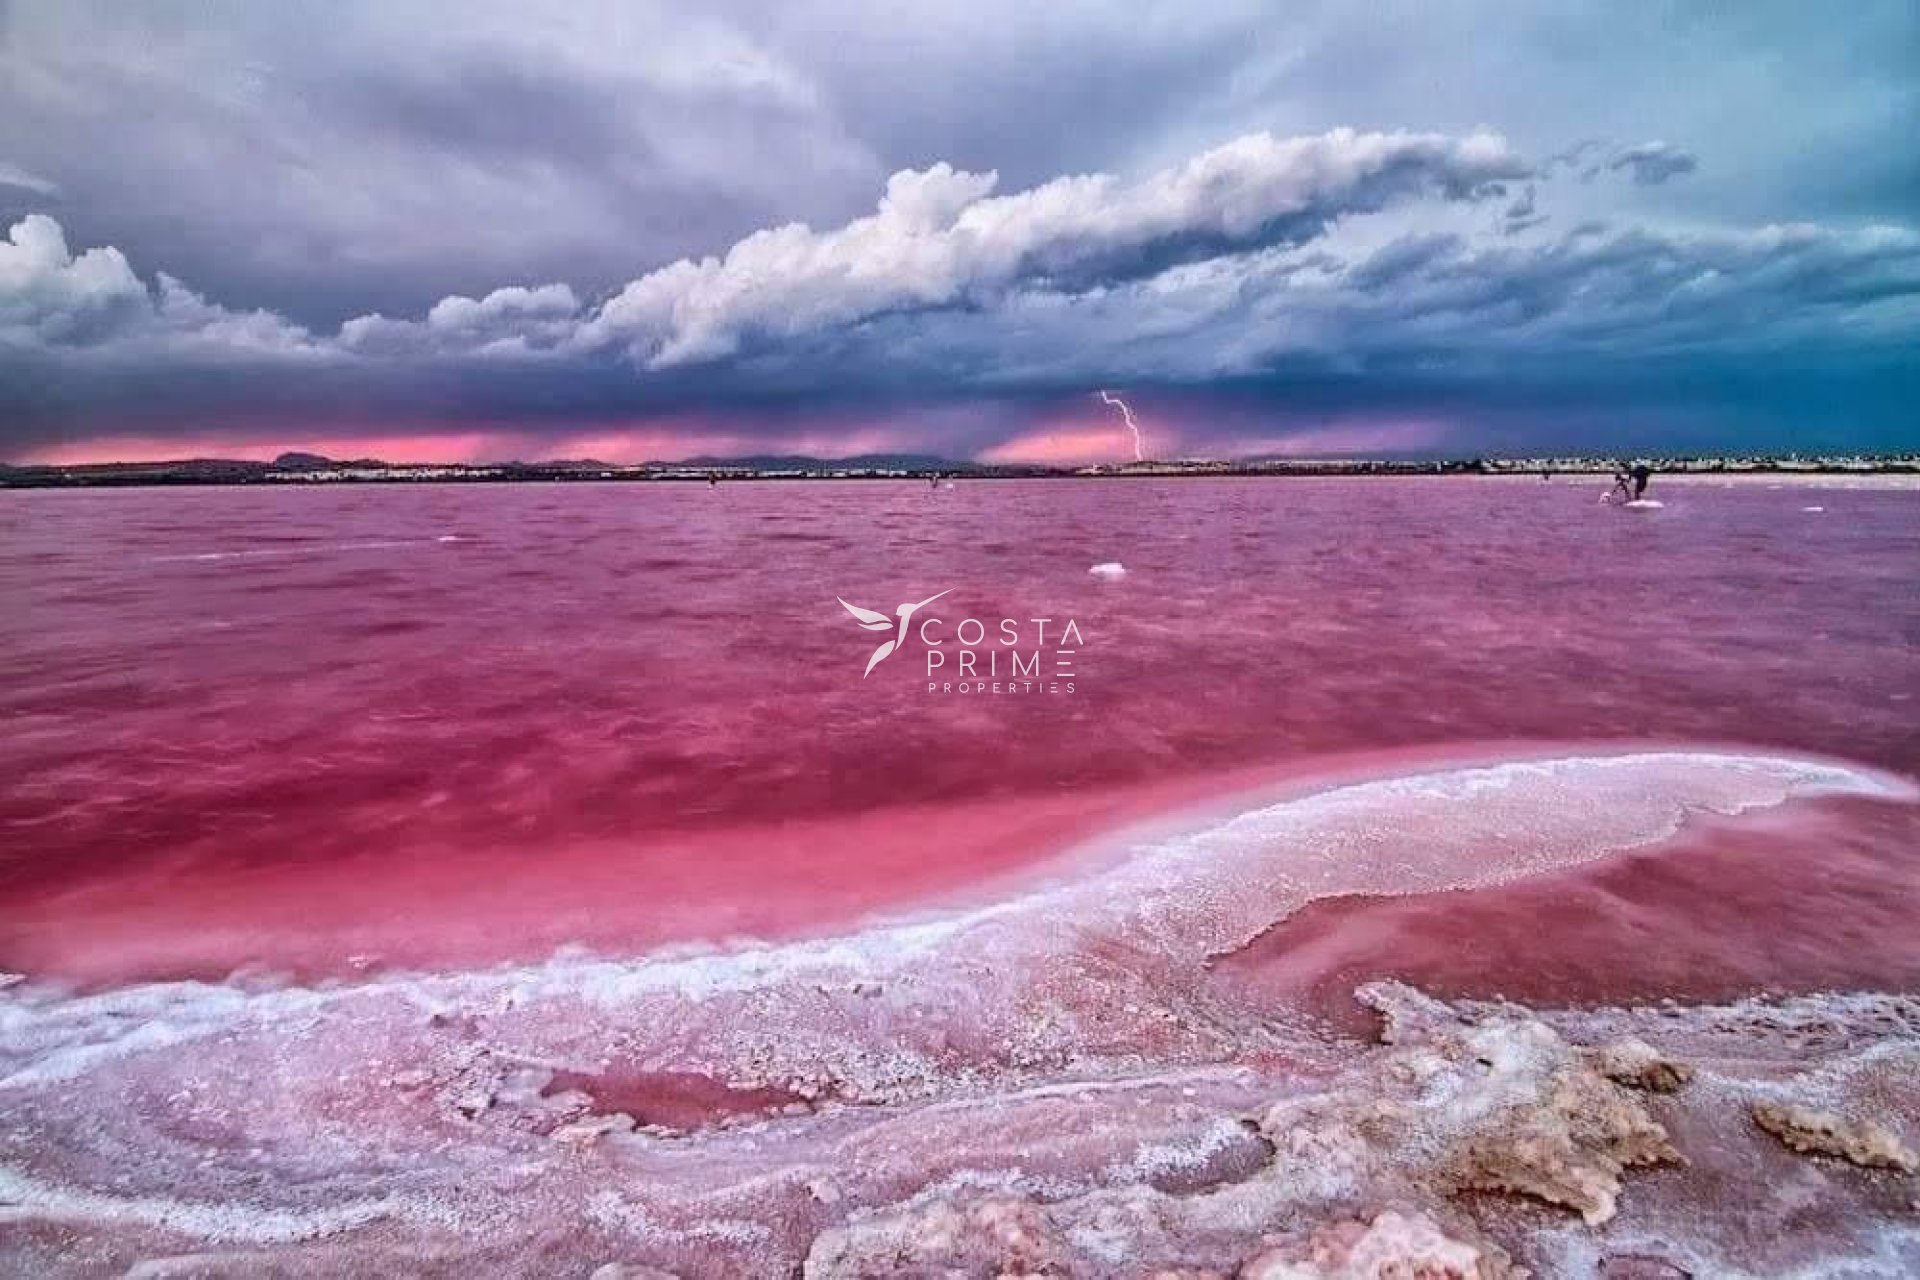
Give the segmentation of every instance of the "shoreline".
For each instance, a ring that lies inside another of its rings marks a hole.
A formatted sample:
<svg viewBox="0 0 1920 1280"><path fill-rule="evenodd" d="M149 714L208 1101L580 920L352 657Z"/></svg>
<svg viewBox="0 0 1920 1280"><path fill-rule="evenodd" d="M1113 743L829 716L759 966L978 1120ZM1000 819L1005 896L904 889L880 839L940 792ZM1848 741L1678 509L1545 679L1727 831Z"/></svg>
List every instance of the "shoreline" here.
<svg viewBox="0 0 1920 1280"><path fill-rule="evenodd" d="M750 482L891 482L947 488L984 481L1148 480L1457 479L1604 483L1612 478L1612 461L1591 459L1390 461L1337 459L1233 462L1194 460L1069 468L965 463L896 466L821 459L790 467L653 463L625 466L582 464L345 464L329 468L281 470L270 464L223 460L45 466L0 464L0 491L193 487L242 488L330 488L361 485L644 484L734 485ZM1920 456L1875 461L1680 460L1654 470L1657 483L1782 484L1860 481L1860 487L1920 488Z"/></svg>
<svg viewBox="0 0 1920 1280"><path fill-rule="evenodd" d="M36 981L0 989L0 1119L11 1121L25 1154L0 1168L8 1215L20 1230L0 1257L48 1275L125 1270L143 1258L225 1255L240 1269L413 1270L538 1252L586 1275L609 1260L679 1274L1144 1274L1149 1264L1203 1266L1208 1274L1262 1274L1256 1265L1413 1233L1404 1241L1481 1274L1804 1273L1837 1259L1875 1258L1898 1267L1918 1254L1901 1136L1919 1116L1920 1010L1898 976L1845 991L1593 1003L1450 996L1396 975L1345 985L1368 1024L1331 1028L1288 1008L1220 955L1249 954L1236 944L1249 884L1275 900L1306 897L1286 918L1354 899L1311 896L1325 876L1312 857L1269 866L1257 846L1286 838L1332 846L1364 864L1355 883L1385 871L1420 882L1399 896L1498 893L1530 876L1642 857L1654 869L1685 856L1661 833L1691 813L1762 822L1783 806L1885 796L1911 805L1913 784L1878 770L1770 755L1627 754L1396 773L1253 809L1188 836L1117 832L1108 867L1054 867L1064 881L976 911L752 951L623 958L566 954L535 964L287 986L260 972L217 983L162 982L73 995ZM1352 823L1366 806L1395 808L1392 846L1412 819L1469 804L1509 812L1463 839L1412 823L1440 855L1409 864ZM1767 1234L1721 1208L1738 1189L1794 1181L1824 1210ZM100 1123L90 1099L161 1099L160 1120L132 1107ZM1651 784L1667 793L1639 815L1623 813Z"/></svg>
<svg viewBox="0 0 1920 1280"><path fill-rule="evenodd" d="M236 974L270 972L296 982L325 982L538 965L564 955L637 965L689 950L709 957L820 946L895 930L981 919L1056 893L1084 896L1107 875L1126 873L1141 853L1206 839L1259 816L1408 785L1650 761L1744 767L1751 761L1849 778L1882 800L1912 802L1920 793L1913 781L1886 766L1752 744L1569 739L1552 741L1493 740L1347 752L1049 797L879 809L838 818L653 833L637 842L585 844L562 851L417 849L372 865L357 861L257 868L173 865L22 887L6 896L13 923L0 930L0 969L71 990L93 993L158 982L222 981ZM1383 895L1386 901L1462 891L1481 896L1543 873L1515 870L1503 876L1463 868L1464 880ZM1676 840L1700 813L1670 831L1652 829L1610 851L1565 862L1554 874L1601 864ZM1229 949L1236 952L1320 903L1374 897L1377 891L1315 892ZM789 876L805 893L742 894L766 875ZM937 850L926 843L930 828L944 833Z"/></svg>

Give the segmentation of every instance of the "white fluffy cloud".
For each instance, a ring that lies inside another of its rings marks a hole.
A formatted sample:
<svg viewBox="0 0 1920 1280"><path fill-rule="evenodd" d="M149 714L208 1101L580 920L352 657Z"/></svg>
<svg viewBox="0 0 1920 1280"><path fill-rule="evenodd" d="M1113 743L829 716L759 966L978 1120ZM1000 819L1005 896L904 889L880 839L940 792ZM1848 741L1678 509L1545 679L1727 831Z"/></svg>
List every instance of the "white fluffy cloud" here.
<svg viewBox="0 0 1920 1280"><path fill-rule="evenodd" d="M1251 134L1133 183L1105 174L1061 177L1023 192L994 197L997 175L963 172L945 165L894 174L875 213L824 233L796 223L750 235L720 257L678 261L626 285L580 332L578 346L622 345L642 364L661 367L725 357L751 336L784 337L846 325L891 312L988 302L1019 286L1053 282L1076 287L1149 276L1177 262L1312 238L1342 215L1375 210L1397 199L1428 193L1463 199L1531 171L1498 135L1362 134L1345 129L1303 139Z"/></svg>
<svg viewBox="0 0 1920 1280"><path fill-rule="evenodd" d="M0 242L0 335L13 342L56 344L85 342L108 333L151 306L151 299L122 252L111 247L89 249L77 256L69 250L62 226L50 216L33 213L12 226L6 240Z"/></svg>
<svg viewBox="0 0 1920 1280"><path fill-rule="evenodd" d="M375 314L355 318L342 325L339 343L348 350L372 354L473 354L485 356L533 355L554 350L573 335L580 321L581 305L573 290L565 284L549 284L536 287L509 286L497 289L478 299L459 295L442 298L421 321L397 320Z"/></svg>
<svg viewBox="0 0 1920 1280"><path fill-rule="evenodd" d="M45 214L31 214L14 224L0 247L0 342L19 348L147 352L193 348L228 358L319 351L307 332L269 311L234 312L207 301L178 280L162 272L152 290L142 281L120 249L93 247L76 255L70 250L61 224Z"/></svg>

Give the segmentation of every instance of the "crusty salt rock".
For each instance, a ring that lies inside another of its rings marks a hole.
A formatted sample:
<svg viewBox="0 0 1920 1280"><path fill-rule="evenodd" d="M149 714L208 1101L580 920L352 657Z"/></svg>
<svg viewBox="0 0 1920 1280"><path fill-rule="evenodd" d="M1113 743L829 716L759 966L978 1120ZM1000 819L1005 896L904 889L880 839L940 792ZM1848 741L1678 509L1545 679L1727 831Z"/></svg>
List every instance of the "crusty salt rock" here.
<svg viewBox="0 0 1920 1280"><path fill-rule="evenodd" d="M1313 1096L1282 1101L1269 1108L1258 1121L1258 1130L1274 1150L1274 1164L1303 1192L1329 1201L1360 1193L1380 1171L1383 1161L1392 1162L1392 1152L1412 1131L1415 1117L1410 1109L1392 1100L1378 1099L1364 1104L1338 1103Z"/></svg>
<svg viewBox="0 0 1920 1280"><path fill-rule="evenodd" d="M1514 1192L1572 1208L1590 1225L1604 1223L1615 1215L1623 1171L1629 1167L1682 1162L1662 1126L1644 1111L1640 1104L1585 1066L1564 1066L1552 1072L1534 1097L1513 1102L1490 1113L1457 1148L1452 1171L1461 1188Z"/></svg>
<svg viewBox="0 0 1920 1280"><path fill-rule="evenodd" d="M1600 1073L1616 1083L1651 1092L1673 1093L1693 1078L1693 1069L1686 1064L1669 1059L1642 1040L1628 1036L1589 1052L1589 1058Z"/></svg>
<svg viewBox="0 0 1920 1280"><path fill-rule="evenodd" d="M1249 1259L1239 1272L1240 1280L1496 1280L1526 1274L1515 1270L1503 1251L1451 1237L1427 1215L1386 1210L1367 1223L1349 1220L1319 1226L1303 1241L1280 1245Z"/></svg>
<svg viewBox="0 0 1920 1280"><path fill-rule="evenodd" d="M588 1116L561 1126L553 1130L550 1136L555 1141L577 1146L591 1146L608 1134L621 1134L634 1132L636 1121L623 1112Z"/></svg>
<svg viewBox="0 0 1920 1280"><path fill-rule="evenodd" d="M944 1200L830 1229L814 1239L802 1271L807 1280L847 1280L910 1275L974 1275L1071 1274L1070 1252L1039 1205L1019 1199L995 1198L960 1204Z"/></svg>
<svg viewBox="0 0 1920 1280"><path fill-rule="evenodd" d="M1664 1130L1634 1095L1610 1082L1549 1027L1519 1012L1490 1014L1477 1022L1399 982L1378 982L1362 987L1356 995L1386 1016L1385 1039L1394 1046L1404 1072L1418 1082L1411 1108L1420 1135L1441 1145L1440 1176L1454 1190L1489 1190L1523 1194L1575 1210L1592 1226L1613 1217L1626 1168L1683 1161Z"/></svg>
<svg viewBox="0 0 1920 1280"><path fill-rule="evenodd" d="M1291 1167L1297 1183L1329 1198L1397 1176L1442 1191L1493 1190L1528 1195L1573 1209L1590 1223L1604 1222L1614 1214L1625 1168L1681 1159L1662 1129L1633 1094L1611 1083L1581 1053L1544 1024L1520 1012L1499 1012L1476 1020L1403 984L1382 981L1360 989L1359 998L1384 1014L1388 1053L1371 1064L1376 1086L1341 1090L1337 1097L1369 1099L1360 1106L1313 1098L1287 1100L1269 1109L1259 1127L1274 1148L1276 1166Z"/></svg>
<svg viewBox="0 0 1920 1280"><path fill-rule="evenodd" d="M1762 1101L1752 1104L1751 1114L1757 1125L1796 1152L1839 1156L1859 1166L1890 1168L1912 1173L1916 1168L1916 1156L1896 1134L1878 1123L1795 1105Z"/></svg>
<svg viewBox="0 0 1920 1280"><path fill-rule="evenodd" d="M610 1262L596 1268L589 1274L589 1280L680 1280L674 1273L648 1266L628 1263Z"/></svg>
<svg viewBox="0 0 1920 1280"><path fill-rule="evenodd" d="M1454 1034L1473 1023L1449 1005L1429 996L1407 984L1391 980L1382 980L1363 985L1355 990L1355 998L1381 1014L1383 1019L1381 1039L1389 1045L1415 1043L1441 1036Z"/></svg>

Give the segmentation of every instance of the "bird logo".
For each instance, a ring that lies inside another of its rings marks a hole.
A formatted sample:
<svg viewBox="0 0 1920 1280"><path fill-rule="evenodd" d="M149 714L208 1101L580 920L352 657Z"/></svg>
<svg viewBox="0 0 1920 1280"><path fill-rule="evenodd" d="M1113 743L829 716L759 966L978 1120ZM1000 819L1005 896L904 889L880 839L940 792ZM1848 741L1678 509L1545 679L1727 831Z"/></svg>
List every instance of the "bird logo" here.
<svg viewBox="0 0 1920 1280"><path fill-rule="evenodd" d="M863 679L883 660L904 646L911 616L917 611L950 592L948 589L919 602L901 604L895 611L895 618L850 603L841 598L835 598L859 624L863 629L871 631L894 631L897 623L897 632L875 650L863 673Z"/></svg>

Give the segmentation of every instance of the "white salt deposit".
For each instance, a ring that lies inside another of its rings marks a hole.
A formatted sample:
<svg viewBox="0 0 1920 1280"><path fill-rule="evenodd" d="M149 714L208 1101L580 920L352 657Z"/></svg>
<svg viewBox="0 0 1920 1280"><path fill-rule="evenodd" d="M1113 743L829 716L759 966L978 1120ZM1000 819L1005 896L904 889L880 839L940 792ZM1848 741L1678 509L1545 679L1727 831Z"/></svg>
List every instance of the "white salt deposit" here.
<svg viewBox="0 0 1920 1280"><path fill-rule="evenodd" d="M1672 751L1556 758L1383 777L1263 802L1152 834L1120 835L1062 862L1074 873L989 906L804 942L618 959L573 955L486 971L390 974L323 986L165 982L75 997L24 983L0 990L0 1225L0 1270L34 1275L122 1273L142 1259L245 1246L253 1270L498 1269L516 1255L582 1274L616 1260L688 1274L789 1274L827 1231L924 1208L933 1231L997 1232L1063 1249L1070 1274L1103 1274L1103 1258L1185 1248L1230 1267L1259 1248L1263 1225L1320 1201L1336 1171L1344 1194L1429 1195L1421 1172L1459 1117L1407 1098L1409 1145L1387 1160L1338 1117L1367 1115L1395 1075L1362 1052L1208 977L1208 959L1328 895L1414 893L1499 883L1659 842L1694 814L1736 815L1815 795L1913 798L1906 783L1842 764L1778 756ZM1328 1149L1285 1168L1243 1123L1286 1099L1301 1099ZM1663 1009L1604 1028L1670 1047L1675 1019ZM1486 1042L1532 1053L1545 1035L1518 1021ZM1795 1160L1763 1136L1737 1158ZM1438 1199L1426 1206L1453 1239L1458 1217ZM1871 1053L1870 1037L1848 1034L1834 1053ZM63 1243L58 1256L34 1251L52 1230ZM1710 1262L1717 1246L1705 1236L1688 1247ZM1427 1049L1393 1048L1402 1069ZM1905 1237L1875 1246L1904 1259ZM924 1245L919 1216L899 1228ZM1876 1010L1861 1026L1900 1027Z"/></svg>

